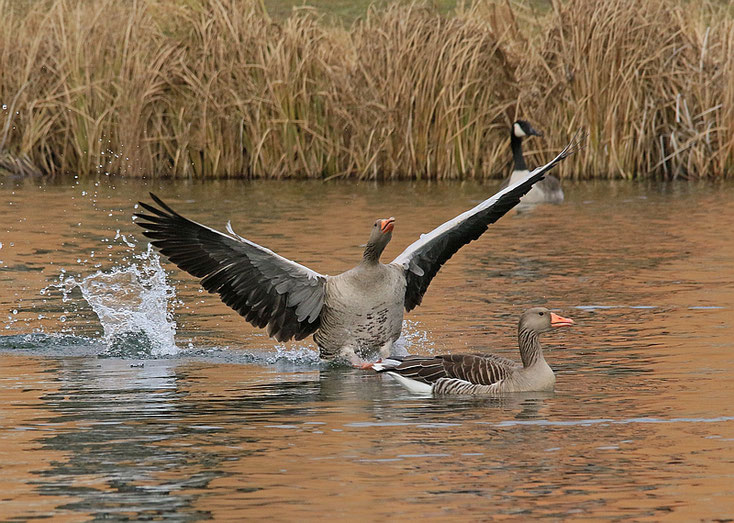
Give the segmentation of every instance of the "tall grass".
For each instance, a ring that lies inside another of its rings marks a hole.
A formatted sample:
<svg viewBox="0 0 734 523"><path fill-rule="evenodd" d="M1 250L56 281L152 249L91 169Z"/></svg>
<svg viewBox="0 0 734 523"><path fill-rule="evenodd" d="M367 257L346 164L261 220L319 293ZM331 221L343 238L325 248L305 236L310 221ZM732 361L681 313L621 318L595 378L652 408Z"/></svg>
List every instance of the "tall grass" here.
<svg viewBox="0 0 734 523"><path fill-rule="evenodd" d="M572 168L566 166L565 173L579 177L620 176L628 178L657 174L669 177L723 176L733 167L734 126L731 92L734 81L734 22L723 9L717 13L724 18L714 19L715 4L707 4L698 9L661 0L593 2L585 0L568 0L563 2L555 1L553 12L545 23L543 37L527 55L521 68L521 82L535 87L543 85L523 107L542 127L561 131L583 126L590 131L590 146L578 156Z"/></svg>
<svg viewBox="0 0 734 523"><path fill-rule="evenodd" d="M124 174L129 176L323 178L488 178L506 173L509 162L507 128L514 118L525 117L544 130L547 138L529 143L540 161L559 148L578 126L590 130L589 145L559 170L563 177L724 177L734 167L734 16L712 2L694 9L662 0L556 1L550 11L540 14L522 4L479 2L448 17L415 3L372 8L349 28L337 26L306 8L285 19L272 21L261 2L232 0L30 0L26 9L10 0L0 2L0 104L0 170L28 173Z"/></svg>

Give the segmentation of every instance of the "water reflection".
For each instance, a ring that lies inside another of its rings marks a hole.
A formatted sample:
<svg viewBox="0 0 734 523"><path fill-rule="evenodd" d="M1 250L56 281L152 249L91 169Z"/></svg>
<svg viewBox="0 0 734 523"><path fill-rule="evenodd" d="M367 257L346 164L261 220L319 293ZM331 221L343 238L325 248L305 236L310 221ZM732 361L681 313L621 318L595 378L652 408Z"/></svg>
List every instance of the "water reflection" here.
<svg viewBox="0 0 734 523"><path fill-rule="evenodd" d="M63 494L74 496L75 500L60 506L58 510L87 513L96 518L121 517L132 514L137 518L186 510L190 505L191 497L177 493L187 485L205 485L212 475L198 470L192 478L166 485L154 480L158 474L167 471L177 471L200 458L189 451L158 444L173 437L167 420L177 419L180 415L177 408L175 371L172 365L161 361L143 368L131 368L128 362L107 360L67 359L59 362L58 378L63 384L58 391L41 398L53 416L52 421L66 427L40 439L43 449L58 450L69 453L68 459L53 462L49 468L41 472L36 484L38 492L43 495Z"/></svg>
<svg viewBox="0 0 734 523"><path fill-rule="evenodd" d="M396 184L391 186L327 184L155 183L153 187L115 180L101 184L56 182L38 187L23 181L0 183L9 206L1 206L0 322L0 415L1 519L262 519L357 519L533 517L718 519L733 513L734 405L728 385L734 378L732 304L734 300L734 232L720 225L734 221L734 185L593 183L567 187L567 203L503 218L483 239L466 247L444 267L404 329L410 351L421 353L490 351L517 359L516 316L531 304L548 305L572 316L579 326L545 340L546 358L557 374L557 392L494 398L437 398L412 396L386 376L317 366L313 343L276 345L199 288L195 281L166 264L179 304L174 307L179 351L164 358L98 358L108 350L99 318L80 292L40 294L40 290L63 279L126 267L145 246L114 240L121 234L133 240L132 206L151 189L166 195L193 218L216 225L232 218L235 229L304 264L335 274L360 257L364 226L378 216L397 215L398 223L388 258L431 227L482 200L493 188L470 184Z"/></svg>
<svg viewBox="0 0 734 523"><path fill-rule="evenodd" d="M42 392L32 408L36 415L24 424L35 432L33 447L23 452L48 457L30 469L32 494L58 499L53 514L84 514L96 518L125 518L174 517L178 519L227 518L245 510L254 517L310 517L327 507L349 506L349 513L391 515L387 507L372 507L370 500L392 498L398 515L476 515L492 505L494 513L564 517L575 513L641 517L657 515L671 500L671 480L695 473L724 481L710 483L709 490L732 493L727 464L719 461L722 452L734 452L734 417L703 418L619 417L634 413L636 406L610 403L564 393L515 395L503 398L415 398L385 377L340 369L301 369L287 374L256 365L237 365L195 361L146 361L143 368L131 367L129 361L111 359L63 358L45 371L60 387ZM631 492L642 492L649 503L634 501ZM398 481L395 494L385 493L385 485ZM14 513L20 520L35 513L27 509ZM599 497L599 488L619 495Z"/></svg>

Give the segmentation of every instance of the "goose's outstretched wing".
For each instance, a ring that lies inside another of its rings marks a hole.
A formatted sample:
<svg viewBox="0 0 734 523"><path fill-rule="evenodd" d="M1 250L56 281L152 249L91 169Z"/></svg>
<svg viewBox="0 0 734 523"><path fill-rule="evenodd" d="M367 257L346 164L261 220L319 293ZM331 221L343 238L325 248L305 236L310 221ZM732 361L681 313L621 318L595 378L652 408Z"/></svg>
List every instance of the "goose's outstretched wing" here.
<svg viewBox="0 0 734 523"><path fill-rule="evenodd" d="M405 308L408 312L421 303L424 294L433 278L444 263L464 245L478 238L493 223L519 203L520 199L554 166L577 150L583 137L578 131L573 139L553 160L529 173L525 178L509 186L483 202L426 234L405 249L392 263L402 267L405 272L407 282L405 298Z"/></svg>
<svg viewBox="0 0 734 523"><path fill-rule="evenodd" d="M281 342L293 338L300 340L316 331L320 325L320 313L324 300L326 277L237 235L228 223L228 235L189 220L177 213L156 196L150 193L158 207L140 202L141 206L150 214L136 213L136 223L144 229L144 235L154 241L150 242L180 268L201 280L202 286L210 292L219 294L223 302L235 310L254 326L267 329L268 334Z"/></svg>

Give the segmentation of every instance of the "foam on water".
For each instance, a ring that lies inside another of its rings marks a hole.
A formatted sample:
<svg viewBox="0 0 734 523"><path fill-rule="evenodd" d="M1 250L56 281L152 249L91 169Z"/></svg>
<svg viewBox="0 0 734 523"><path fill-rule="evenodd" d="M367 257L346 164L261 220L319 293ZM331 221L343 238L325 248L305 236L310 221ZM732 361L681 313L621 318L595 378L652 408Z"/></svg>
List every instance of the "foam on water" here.
<svg viewBox="0 0 734 523"><path fill-rule="evenodd" d="M275 346L276 352L267 356L265 362L270 365L283 364L283 363L290 364L310 366L319 365L320 361L318 351L304 346L295 347L290 349L284 345L280 344Z"/></svg>
<svg viewBox="0 0 734 523"><path fill-rule="evenodd" d="M211 347L198 347L191 344L187 348L183 349L178 355L182 358L198 360L205 360L231 364L254 364L262 366L273 366L279 369L291 369L312 368L321 366L321 361L317 350L311 347L305 346L288 347L282 344L275 345L275 351L264 347L260 350L244 350L227 346Z"/></svg>

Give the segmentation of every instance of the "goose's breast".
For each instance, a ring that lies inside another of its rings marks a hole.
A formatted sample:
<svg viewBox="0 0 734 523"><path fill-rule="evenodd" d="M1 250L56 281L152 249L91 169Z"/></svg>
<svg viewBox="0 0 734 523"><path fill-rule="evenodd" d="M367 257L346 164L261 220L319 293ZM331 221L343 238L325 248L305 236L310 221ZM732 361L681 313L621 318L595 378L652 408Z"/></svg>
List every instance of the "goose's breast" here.
<svg viewBox="0 0 734 523"><path fill-rule="evenodd" d="M543 361L526 368L521 368L498 384L498 391L503 392L549 392L554 390L555 386L555 376L553 370Z"/></svg>
<svg viewBox="0 0 734 523"><path fill-rule="evenodd" d="M322 329L316 340L320 345L328 339L330 345L353 345L362 349L376 350L388 341L394 341L400 334L402 325L405 290L406 282L402 272L387 266L381 266L373 271L351 271L332 278L327 283L325 305L322 317Z"/></svg>

